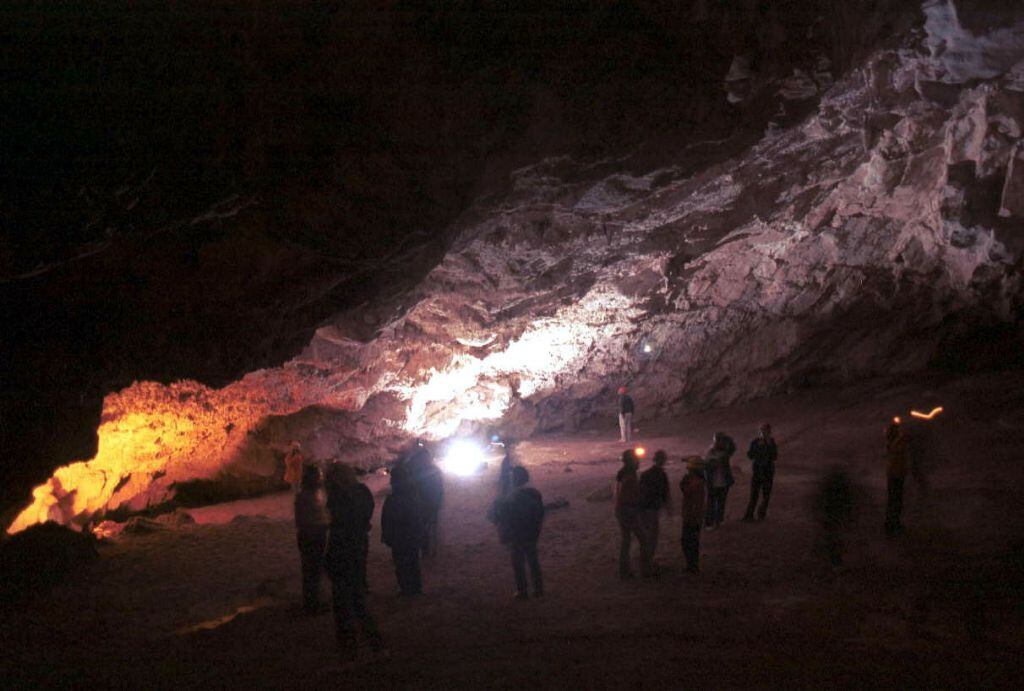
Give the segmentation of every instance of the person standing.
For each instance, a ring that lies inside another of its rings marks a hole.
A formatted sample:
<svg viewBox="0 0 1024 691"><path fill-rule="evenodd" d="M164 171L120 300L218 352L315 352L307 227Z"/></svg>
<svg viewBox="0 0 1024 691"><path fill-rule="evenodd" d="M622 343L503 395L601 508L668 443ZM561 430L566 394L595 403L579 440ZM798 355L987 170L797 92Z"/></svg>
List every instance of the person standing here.
<svg viewBox="0 0 1024 691"><path fill-rule="evenodd" d="M284 461L284 473L283 480L292 487L293 491L298 492L300 488L303 475L303 468L305 461L300 449L300 445L298 441L291 441L289 450L286 455Z"/></svg>
<svg viewBox="0 0 1024 691"><path fill-rule="evenodd" d="M412 458L411 467L423 524L421 552L423 556L435 556L439 543L439 518L444 499L444 483L443 476L430 451L424 445Z"/></svg>
<svg viewBox="0 0 1024 691"><path fill-rule="evenodd" d="M513 453L513 447L514 443L511 439L507 438L503 440L504 454L499 470L498 493L498 497L501 498L508 496L513 489L512 476L512 470L515 465Z"/></svg>
<svg viewBox="0 0 1024 691"><path fill-rule="evenodd" d="M680 482L680 487L682 498L682 535L681 539L682 549L686 562L686 571L692 573L697 573L699 569L699 541L701 526L705 519L706 505L706 492L704 472L704 460L699 456L691 456L687 461L688 472Z"/></svg>
<svg viewBox="0 0 1024 691"><path fill-rule="evenodd" d="M619 399L619 415L620 437L620 442L629 442L632 438L632 421L635 408L633 399L628 394L626 386L622 386L618 389Z"/></svg>
<svg viewBox="0 0 1024 691"><path fill-rule="evenodd" d="M303 599L303 610L310 615L321 612L320 591L320 581L324 566L324 555L327 539L328 525L323 496L321 474L317 466L306 466L303 470L301 488L294 498L294 513L301 564Z"/></svg>
<svg viewBox="0 0 1024 691"><path fill-rule="evenodd" d="M887 495L885 527L886 534L891 537L899 534L903 529L901 519L904 487L909 465L908 458L908 442L899 417L895 417L886 430Z"/></svg>
<svg viewBox="0 0 1024 691"><path fill-rule="evenodd" d="M706 521L707 530L713 530L722 524L724 520L726 500L729 489L734 483L730 462L731 457L735 449L735 444L729 436L722 432L716 432L713 438L713 443L707 453L705 460L706 465L705 478L708 494Z"/></svg>
<svg viewBox="0 0 1024 691"><path fill-rule="evenodd" d="M622 468L617 472L614 493L615 516L619 524L621 537L619 565L619 576L623 581L634 577L630 565L630 553L632 537L636 537L639 545L643 548L644 540L639 521L639 486L637 474L638 462L634 450L628 449L622 453Z"/></svg>
<svg viewBox="0 0 1024 691"><path fill-rule="evenodd" d="M752 472L750 497L743 520L751 523L754 519L756 506L759 494L761 495L761 503L756 515L758 520L762 520L766 517L767 509L772 490L777 456L777 446L772 434L771 425L764 422L760 427L758 437L751 441L747 454L748 459L752 460Z"/></svg>
<svg viewBox="0 0 1024 691"><path fill-rule="evenodd" d="M422 594L422 579L420 565L420 551L423 539L423 529L422 514L415 489L405 473L391 474L391 493L384 501L381 518L382 542L391 549L396 576L401 596L414 596Z"/></svg>
<svg viewBox="0 0 1024 691"><path fill-rule="evenodd" d="M669 483L664 467L668 457L664 450L658 450L653 457L653 465L639 475L639 509L638 518L643 539L641 546L641 559L642 575L649 577L656 575L654 558L660 531L659 514L664 509L667 515L671 515Z"/></svg>
<svg viewBox="0 0 1024 691"><path fill-rule="evenodd" d="M494 520L498 528L500 541L509 547L516 585L516 599L525 599L529 598L526 568L528 564L532 581L534 597L541 597L544 593L543 579L538 556L537 545L543 522L545 510L541 493L537 489L525 486L529 480L528 470L520 466L514 466L511 472L513 490L508 496L498 499L494 511Z"/></svg>
<svg viewBox="0 0 1024 691"><path fill-rule="evenodd" d="M359 622L363 637L372 650L376 652L383 650L383 643L375 622L367 607L363 580L365 576L365 547L374 508L373 496L364 485L358 482L351 467L337 462L331 466L327 479L327 505L330 515L326 561L327 571L332 583L332 597L336 638L339 654L344 661L354 660L358 654L358 640L356 635L355 620Z"/></svg>

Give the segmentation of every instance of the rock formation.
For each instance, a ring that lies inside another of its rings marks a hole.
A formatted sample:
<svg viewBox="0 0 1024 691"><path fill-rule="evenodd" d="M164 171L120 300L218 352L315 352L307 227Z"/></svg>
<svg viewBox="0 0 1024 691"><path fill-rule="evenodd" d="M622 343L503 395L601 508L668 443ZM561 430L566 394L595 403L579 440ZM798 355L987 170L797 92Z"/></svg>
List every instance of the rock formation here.
<svg viewBox="0 0 1024 691"><path fill-rule="evenodd" d="M478 198L449 231L456 239L441 262L411 292L343 312L322 325L299 357L216 390L191 381L166 386L144 381L106 397L96 458L59 469L9 529L13 532L51 516L80 523L104 513L161 504L197 480L242 493L275 485L280 474L277 445L299 438L309 455L373 465L413 434L438 439L486 426L526 433L571 429L610 413L615 387L629 383L642 419L743 400L804 385L839 384L878 374L916 371L937 360L973 358L964 337L984 327L1020 343L1024 259L1024 21L972 31L963 27L952 1L924 2L925 25L899 45L879 50L834 82L825 69L773 77L758 88L774 92L780 113L753 147L734 140L690 142L660 157L671 163L647 170L633 158L550 157L514 171L507 192ZM748 98L757 75L743 58L722 75L733 103Z"/></svg>

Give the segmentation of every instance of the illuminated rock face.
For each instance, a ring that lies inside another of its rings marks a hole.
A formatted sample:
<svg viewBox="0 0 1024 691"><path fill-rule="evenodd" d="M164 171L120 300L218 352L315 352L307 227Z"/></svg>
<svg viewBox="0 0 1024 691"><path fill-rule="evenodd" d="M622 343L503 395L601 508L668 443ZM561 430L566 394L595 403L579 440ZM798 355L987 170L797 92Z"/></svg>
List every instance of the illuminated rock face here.
<svg viewBox="0 0 1024 691"><path fill-rule="evenodd" d="M474 425L496 426L517 435L573 428L594 418L611 417L616 386L630 385L641 419L741 400L807 384L840 383L869 375L922 369L959 324L1014 323L1022 308L1021 132L1024 127L1024 36L1017 26L978 36L960 29L951 3L929 2L924 49L880 52L825 93L815 115L789 130L774 130L742 155L693 172L691 161L716 143L696 143L677 152L678 166L633 175L612 161L549 159L516 171L508 195L478 201L459 221L457 243L419 286L396 302L341 314L320 329L302 354L281 368L259 371L219 391L186 382L167 387L142 382L106 399L97 457L60 469L11 527L12 531L49 517L80 522L99 512L162 504L190 480L203 479L244 491L274 486L280 471L280 445L297 437L312 458L338 457L369 466L413 434L442 439ZM366 323L385 324L368 337Z"/></svg>

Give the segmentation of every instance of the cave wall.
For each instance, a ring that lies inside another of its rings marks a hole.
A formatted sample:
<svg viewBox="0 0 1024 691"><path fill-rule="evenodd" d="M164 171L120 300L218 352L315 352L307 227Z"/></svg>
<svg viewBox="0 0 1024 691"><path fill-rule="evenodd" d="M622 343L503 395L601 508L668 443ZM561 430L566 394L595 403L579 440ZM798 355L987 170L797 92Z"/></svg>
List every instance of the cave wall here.
<svg viewBox="0 0 1024 691"><path fill-rule="evenodd" d="M740 100L773 98L759 141L748 147L742 129L710 142L693 137L662 153L662 164L651 167L642 142L615 158L579 152L550 156L513 170L503 191L480 196L446 231L454 239L443 259L410 290L339 312L321 324L300 354L282 366L258 370L220 389L195 382L135 384L106 398L96 457L56 472L61 486L43 485L14 528L39 520L55 505L81 522L107 511L156 505L174 497L175 485L200 478L240 490L272 486L278 480L280 445L296 438L315 459L338 457L366 466L380 462L411 434L437 439L485 426L520 436L538 431L567 431L611 414L617 385L631 385L642 418L678 414L808 385L841 384L880 374L920 371L978 333L1000 333L1010 352L1021 344L1023 220L1017 194L1024 105L1024 23L974 35L959 23L953 3L924 3L924 25L872 53L839 80L811 79L796 69L772 78L748 69ZM722 91L734 88L731 60ZM62 495L66 481L78 482L74 496ZM805 108L811 114L794 125L787 121Z"/></svg>
<svg viewBox="0 0 1024 691"><path fill-rule="evenodd" d="M756 139L777 104L772 82L790 75L794 66L819 75L843 72L880 40L890 40L918 16L917 8L894 0L710 2L449 3L185 2L9 3L4 7L0 60L6 80L0 134L0 303L5 335L0 341L0 449L0 511L19 501L58 464L95 454L103 397L136 381L193 379L215 388L294 356L325 318L347 308L401 294L437 264L457 231L451 223L478 194L506 189L510 170L552 154L573 153L591 158L632 154L628 165L638 170L662 165L688 137ZM721 79L739 55L757 80L742 84L744 103L727 103Z"/></svg>

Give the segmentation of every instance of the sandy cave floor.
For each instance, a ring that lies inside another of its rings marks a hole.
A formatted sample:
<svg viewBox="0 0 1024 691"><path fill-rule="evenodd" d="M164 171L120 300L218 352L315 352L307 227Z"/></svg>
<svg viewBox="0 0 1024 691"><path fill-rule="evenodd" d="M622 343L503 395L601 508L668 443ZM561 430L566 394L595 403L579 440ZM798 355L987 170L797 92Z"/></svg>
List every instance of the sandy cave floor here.
<svg viewBox="0 0 1024 691"><path fill-rule="evenodd" d="M726 526L702 537L702 574L683 576L678 517L663 520L659 555L662 579L619 583L616 567L618 535L610 501L588 501L586 497L612 480L621 448L610 429L537 439L520 445L519 453L546 500L565 496L571 506L550 512L540 543L548 593L544 600L512 601L512 569L484 514L492 498L496 468L471 479L448 478L442 552L425 566L426 596L412 601L398 599L388 553L373 528L370 559L371 605L391 651L391 658L342 669L335 661L330 616L304 617L299 608L299 575L288 493L193 510L199 524L164 533L123 537L101 548L102 560L47 596L37 598L0 622L0 667L5 687L244 688L609 686L1016 686L1024 682L1024 453L1024 374L1001 374L954 381L876 382L838 391L813 391L640 427L637 440L650 449L665 448L677 507L681 454L702 452L715 429L729 431L744 448L759 420L772 420L781 449L769 520L753 525L739 522L747 499L748 463L738 454L739 481L729 498ZM889 542L882 535L882 429L889 416L932 401L945 406L941 455L931 467L929 492L909 487L905 536ZM857 524L849 535L846 568L836 572L827 564L811 505L823 470L834 463L847 466L861 489Z"/></svg>

